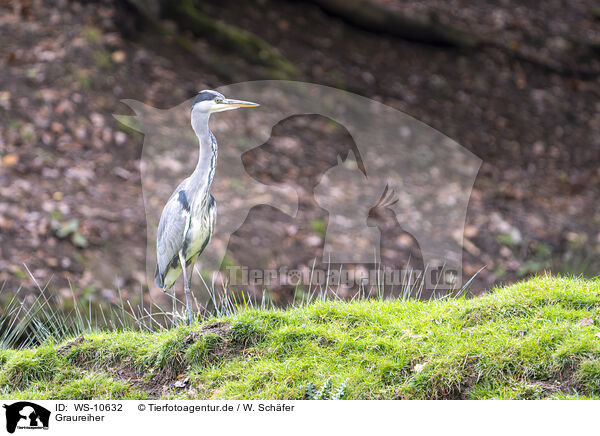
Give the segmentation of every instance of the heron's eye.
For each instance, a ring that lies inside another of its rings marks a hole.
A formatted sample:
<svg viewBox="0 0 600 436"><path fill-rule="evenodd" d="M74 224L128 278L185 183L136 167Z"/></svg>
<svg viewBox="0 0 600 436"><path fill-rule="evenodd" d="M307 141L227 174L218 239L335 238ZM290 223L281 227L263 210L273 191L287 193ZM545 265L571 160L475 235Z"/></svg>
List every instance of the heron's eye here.
<svg viewBox="0 0 600 436"><path fill-rule="evenodd" d="M222 103L223 103L223 99L218 98L214 100L216 101L215 102L219 104Z"/></svg>

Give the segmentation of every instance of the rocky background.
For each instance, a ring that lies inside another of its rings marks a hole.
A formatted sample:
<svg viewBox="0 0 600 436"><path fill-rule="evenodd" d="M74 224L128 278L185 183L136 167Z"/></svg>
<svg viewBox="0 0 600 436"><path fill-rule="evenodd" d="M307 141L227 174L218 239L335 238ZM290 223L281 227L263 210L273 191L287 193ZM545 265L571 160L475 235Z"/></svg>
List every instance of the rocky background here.
<svg viewBox="0 0 600 436"><path fill-rule="evenodd" d="M596 1L411 1L389 0L340 1L228 0L129 1L0 0L0 283L6 296L21 289L25 296L44 288L59 296L70 297L72 292L89 302L118 302L120 296L153 299L146 286L146 225L140 170L143 135L117 122L112 113L132 114L120 99L134 99L163 110L178 105L202 89L255 79L294 79L341 88L387 104L443 132L483 160L469 204L463 244L463 276L470 277L481 269L470 290L475 293L543 271L596 276L600 262L600 3ZM247 172L265 183L286 173L300 193L301 214L295 221L270 208L255 208L230 243L231 258L250 262L254 248L274 233L286 239L286 248L300 254L307 269L322 248L328 216L315 202L311 189L317 177L335 162L339 150L352 149L352 139L344 129L317 115L291 117L277 126L265 147L243 157ZM381 229L383 263L401 264L410 258L418 264L419 250L415 240L385 208L373 212L372 223ZM332 145L318 165L309 166L310 148ZM293 290L283 287L270 290L273 301L290 302ZM174 172L180 163L172 161Z"/></svg>

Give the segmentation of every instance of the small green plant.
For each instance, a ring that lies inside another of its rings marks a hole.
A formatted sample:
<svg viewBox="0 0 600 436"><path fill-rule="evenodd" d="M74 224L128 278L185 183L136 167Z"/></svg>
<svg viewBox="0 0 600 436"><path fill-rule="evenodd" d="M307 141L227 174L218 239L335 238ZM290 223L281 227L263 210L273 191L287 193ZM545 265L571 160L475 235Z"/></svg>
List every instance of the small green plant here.
<svg viewBox="0 0 600 436"><path fill-rule="evenodd" d="M33 143L37 140L37 136L33 127L31 124L25 124L20 128L20 132L21 138L24 142L29 143Z"/></svg>
<svg viewBox="0 0 600 436"><path fill-rule="evenodd" d="M28 278L27 274L20 268L21 267L15 266L13 270L11 271L15 277L16 277L20 280L24 280Z"/></svg>
<svg viewBox="0 0 600 436"><path fill-rule="evenodd" d="M552 255L553 251L551 246L543 242L537 241L531 241L529 244L529 257L521 266L518 271L519 277L524 277L528 275L539 273L552 267Z"/></svg>
<svg viewBox="0 0 600 436"><path fill-rule="evenodd" d="M96 27L91 26L87 26L83 28L82 35L84 39L88 42L93 44L97 44L101 41L102 37L101 31Z"/></svg>
<svg viewBox="0 0 600 436"><path fill-rule="evenodd" d="M76 219L71 219L67 221L62 221L56 218L51 218L51 226L55 233L58 238L65 239L69 238L73 245L79 248L84 248L88 246L88 242L86 238L79 232L79 221Z"/></svg>
<svg viewBox="0 0 600 436"><path fill-rule="evenodd" d="M85 89L89 89L91 87L92 83L92 79L90 71L86 69L78 69L74 74L76 83L77 81L81 87L81 88Z"/></svg>
<svg viewBox="0 0 600 436"><path fill-rule="evenodd" d="M107 52L103 50L98 50L94 55L95 61L99 68L106 70L111 69L112 65L111 55Z"/></svg>
<svg viewBox="0 0 600 436"><path fill-rule="evenodd" d="M305 390L305 400L341 400L344 396L346 391L347 379L334 391L332 391L333 385L332 379L330 376L325 382L320 389L316 390L314 383L310 382L307 386Z"/></svg>
<svg viewBox="0 0 600 436"><path fill-rule="evenodd" d="M325 223L322 219L315 219L310 222L311 231L312 230L313 231L322 238L324 238L326 234L326 229L327 227Z"/></svg>

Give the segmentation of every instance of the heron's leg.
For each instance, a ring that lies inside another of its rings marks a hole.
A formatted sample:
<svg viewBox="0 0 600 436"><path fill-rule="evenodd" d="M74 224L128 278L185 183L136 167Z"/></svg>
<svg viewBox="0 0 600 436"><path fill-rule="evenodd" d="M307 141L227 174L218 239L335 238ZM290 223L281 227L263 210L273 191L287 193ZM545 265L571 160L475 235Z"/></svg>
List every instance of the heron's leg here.
<svg viewBox="0 0 600 436"><path fill-rule="evenodd" d="M170 295L172 302L172 323L173 327L176 327L176 299L175 288L173 287L171 291Z"/></svg>
<svg viewBox="0 0 600 436"><path fill-rule="evenodd" d="M186 268L187 278L187 282L186 286L187 290L186 295L186 302L188 310L188 323L191 325L193 322L194 318L192 310L192 304L191 285L193 273L193 263L192 266L188 272Z"/></svg>
<svg viewBox="0 0 600 436"><path fill-rule="evenodd" d="M179 257L183 272L184 288L186 299L187 317L188 325L191 325L193 322L193 318L191 306L191 298L190 289L191 273L188 280L188 277L185 258L181 249L179 252Z"/></svg>

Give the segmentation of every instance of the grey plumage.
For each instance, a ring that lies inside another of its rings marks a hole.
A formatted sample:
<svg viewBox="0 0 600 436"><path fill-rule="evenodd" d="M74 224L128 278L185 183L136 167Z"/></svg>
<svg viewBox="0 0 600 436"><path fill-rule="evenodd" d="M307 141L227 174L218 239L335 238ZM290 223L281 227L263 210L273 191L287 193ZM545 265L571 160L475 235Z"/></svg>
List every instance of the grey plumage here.
<svg viewBox="0 0 600 436"><path fill-rule="evenodd" d="M179 251L182 250L186 261L186 267L190 266L191 260L202 252L210 240L213 232L216 219L216 204L213 196L208 193L216 165L216 139L212 148L214 157L207 165L210 170L205 180L197 176L196 170L193 175L184 180L175 190L169 199L162 212L157 234L157 266L155 274L156 285L166 290L172 287L182 271L179 259ZM199 166L206 164L203 162L199 162Z"/></svg>
<svg viewBox="0 0 600 436"><path fill-rule="evenodd" d="M213 233L217 215L215 198L209 193L216 167L218 145L215 137L209 129L208 122L211 113L234 109L241 107L256 107L256 103L227 99L221 94L215 91L202 91L193 101L191 113L191 124L198 138L200 147L198 163L192 175L180 183L168 200L162 212L157 233L157 265L155 273L155 283L165 291L171 288L179 276L183 273L186 299L188 324L192 322L190 290L191 274L187 272L187 268L193 265L208 243Z"/></svg>

